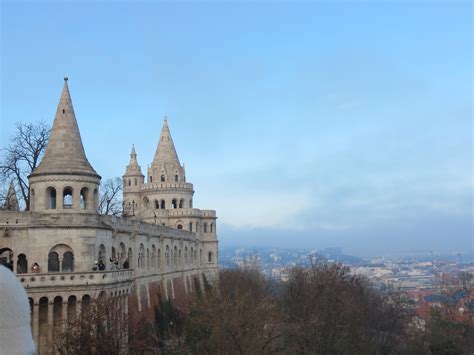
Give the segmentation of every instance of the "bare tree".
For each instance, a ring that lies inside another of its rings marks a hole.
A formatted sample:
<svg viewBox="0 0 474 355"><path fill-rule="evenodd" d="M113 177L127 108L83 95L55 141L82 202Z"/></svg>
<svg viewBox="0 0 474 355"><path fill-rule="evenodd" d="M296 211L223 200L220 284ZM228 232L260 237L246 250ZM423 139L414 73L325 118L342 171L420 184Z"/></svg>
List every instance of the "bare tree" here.
<svg viewBox="0 0 474 355"><path fill-rule="evenodd" d="M19 190L19 198L24 205L26 210L29 210L29 203L30 199L28 177L31 173L38 165L43 154L46 148L51 128L43 121L38 123L17 123L15 134L11 137L9 146L1 150L2 154L2 158L0 162L0 178L3 184L13 181L18 192Z"/></svg>
<svg viewBox="0 0 474 355"><path fill-rule="evenodd" d="M105 215L111 215L118 216L122 215L122 201L121 197L122 185L122 180L119 178L111 178L102 182L100 189L100 193L98 210L100 214Z"/></svg>
<svg viewBox="0 0 474 355"><path fill-rule="evenodd" d="M55 334L52 353L57 354L122 354L127 353L128 347L128 318L123 303L116 298L112 297L100 297L96 300L92 300L89 304L82 303L81 313L66 321L62 330L59 334Z"/></svg>

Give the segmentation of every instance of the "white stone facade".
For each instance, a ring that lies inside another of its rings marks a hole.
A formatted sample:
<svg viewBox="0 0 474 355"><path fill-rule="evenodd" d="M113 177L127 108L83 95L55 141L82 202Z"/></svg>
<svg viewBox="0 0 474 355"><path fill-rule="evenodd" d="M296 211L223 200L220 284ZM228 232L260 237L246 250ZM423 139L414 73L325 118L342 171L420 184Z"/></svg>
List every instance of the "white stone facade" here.
<svg viewBox="0 0 474 355"><path fill-rule="evenodd" d="M66 80L54 122L48 146L41 164L30 176L31 211L0 211L0 263L11 263L14 271L27 290L32 308L32 330L40 353L46 353L48 345L64 321L92 299L105 295L115 296L128 312L129 307L135 307L138 312L152 308L156 289L167 298L179 297L177 289L183 289L185 293L192 292L196 284L201 284L204 276L211 281L217 277L218 259L215 211L194 209L192 205L193 185L186 182L184 167L180 166L166 120L155 157L148 173L146 182L142 174L133 148L130 163L123 178L124 186L124 217L102 216L97 213L100 177L89 163L85 155ZM96 261L103 261L106 269L98 270ZM110 262L115 257L116 263Z"/></svg>

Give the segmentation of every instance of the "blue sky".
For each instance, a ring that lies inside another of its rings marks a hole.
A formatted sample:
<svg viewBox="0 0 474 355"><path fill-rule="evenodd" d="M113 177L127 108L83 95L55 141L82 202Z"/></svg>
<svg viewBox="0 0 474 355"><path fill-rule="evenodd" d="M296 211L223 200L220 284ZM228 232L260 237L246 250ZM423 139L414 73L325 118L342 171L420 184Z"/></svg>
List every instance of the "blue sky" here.
<svg viewBox="0 0 474 355"><path fill-rule="evenodd" d="M65 74L68 78L71 92L88 159L103 178L122 176L134 143L143 172L152 160L164 116L168 116L170 127L181 161L186 164L187 179L195 185L195 207L217 209L221 245L265 245L315 247L341 246L349 253L362 255L421 250L473 252L473 180L472 3L468 1L406 1L208 2L97 1L43 2L1 1L1 123L0 145L5 147L17 121L52 121Z"/></svg>

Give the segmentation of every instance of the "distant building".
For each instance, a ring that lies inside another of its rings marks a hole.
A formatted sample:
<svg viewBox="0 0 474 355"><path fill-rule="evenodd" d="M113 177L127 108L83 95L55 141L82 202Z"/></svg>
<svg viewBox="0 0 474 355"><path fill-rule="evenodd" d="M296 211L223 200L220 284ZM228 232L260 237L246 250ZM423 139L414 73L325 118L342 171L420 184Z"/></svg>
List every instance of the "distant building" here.
<svg viewBox="0 0 474 355"><path fill-rule="evenodd" d="M163 127L155 157L148 172L146 182L137 161L137 156L134 147L123 178L124 217L98 215L98 206L100 177L89 162L85 154L68 87L66 78L44 157L39 165L29 177L31 211L19 212L16 197L10 196L10 208L0 212L0 263L10 265L28 292L32 313L32 330L40 354L48 353L48 346L63 322L86 306L95 298L113 296L134 321L143 316L151 318L160 293L165 298L178 298L202 284L204 276L209 280L215 279L218 269L216 223L216 213L212 210L193 209L193 185L187 182L184 167L180 165L166 119Z"/></svg>

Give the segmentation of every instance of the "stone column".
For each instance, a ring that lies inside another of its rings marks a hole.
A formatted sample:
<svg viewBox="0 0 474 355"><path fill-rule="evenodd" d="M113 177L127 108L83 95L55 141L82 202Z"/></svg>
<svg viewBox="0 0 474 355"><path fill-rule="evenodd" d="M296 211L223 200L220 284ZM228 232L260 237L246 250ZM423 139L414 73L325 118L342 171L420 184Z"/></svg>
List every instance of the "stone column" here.
<svg viewBox="0 0 474 355"><path fill-rule="evenodd" d="M50 302L48 299L48 327L47 334L48 344L51 345L53 341L53 335L54 321L53 316L54 302Z"/></svg>

